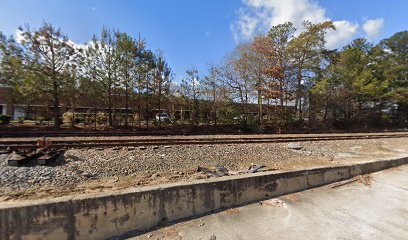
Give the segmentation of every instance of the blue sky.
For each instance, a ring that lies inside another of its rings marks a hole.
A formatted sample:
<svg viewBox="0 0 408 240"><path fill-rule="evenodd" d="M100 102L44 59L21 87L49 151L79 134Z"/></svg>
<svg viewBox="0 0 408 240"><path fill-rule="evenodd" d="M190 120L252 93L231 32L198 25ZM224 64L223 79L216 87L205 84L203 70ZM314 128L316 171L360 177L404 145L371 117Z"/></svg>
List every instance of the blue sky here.
<svg viewBox="0 0 408 240"><path fill-rule="evenodd" d="M103 26L119 29L135 36L140 32L142 37L146 39L149 49L162 49L175 74L176 81L184 76L187 68L195 66L203 73L210 62L217 63L240 42L248 40L255 34L265 32L271 25L289 20L295 22L296 27L300 25L301 20L307 19L316 22L324 20L333 20L338 28L337 32L329 34L329 47L340 47L355 37L367 37L374 43L399 31L408 30L408 0L322 0L318 1L306 0L135 0L107 0L103 1L93 0L0 0L0 31L8 35L13 35L19 25L29 23L31 27L39 27L44 19L59 27L74 41L78 43L84 43L89 41L94 33L98 33Z"/></svg>

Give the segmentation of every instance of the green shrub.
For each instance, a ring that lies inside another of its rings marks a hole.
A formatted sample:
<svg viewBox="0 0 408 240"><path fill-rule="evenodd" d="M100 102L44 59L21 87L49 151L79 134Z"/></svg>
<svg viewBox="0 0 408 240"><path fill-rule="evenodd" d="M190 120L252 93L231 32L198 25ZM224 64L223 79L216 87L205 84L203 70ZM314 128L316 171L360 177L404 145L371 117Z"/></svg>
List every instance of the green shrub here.
<svg viewBox="0 0 408 240"><path fill-rule="evenodd" d="M290 112L285 112L283 122L280 123L278 127L281 129L283 129L288 130L296 127L297 123L297 122L294 118L292 113Z"/></svg>
<svg viewBox="0 0 408 240"><path fill-rule="evenodd" d="M20 124L24 123L24 117L18 117L18 123L22 123Z"/></svg>
<svg viewBox="0 0 408 240"><path fill-rule="evenodd" d="M75 117L75 124L80 124L78 123L84 122L84 116L83 115L79 115Z"/></svg>
<svg viewBox="0 0 408 240"><path fill-rule="evenodd" d="M12 117L9 115L0 115L0 121L4 124L9 124L11 120Z"/></svg>
<svg viewBox="0 0 408 240"><path fill-rule="evenodd" d="M74 114L73 113L68 111L68 112L63 113L62 119L63 117L63 122L68 124L72 124L74 116Z"/></svg>
<svg viewBox="0 0 408 240"><path fill-rule="evenodd" d="M218 122L222 124L233 124L234 122L234 117L238 116L240 114L235 110L230 108L226 108L221 110L220 110L218 114L217 113Z"/></svg>
<svg viewBox="0 0 408 240"><path fill-rule="evenodd" d="M84 116L78 113L73 114L72 112L68 111L69 112L65 112L62 117L63 121L63 123L72 124L72 121L74 121L74 124L79 124L80 122L84 122Z"/></svg>
<svg viewBox="0 0 408 240"><path fill-rule="evenodd" d="M245 120L245 116L244 115L241 119L240 117L240 129L243 131L252 131L258 128L259 124L259 119L256 117L258 116L248 115L247 115Z"/></svg>
<svg viewBox="0 0 408 240"><path fill-rule="evenodd" d="M92 115L86 115L84 119L85 124L88 125L94 124L94 116Z"/></svg>
<svg viewBox="0 0 408 240"><path fill-rule="evenodd" d="M98 112L96 116L96 120L98 124L104 124L106 123L108 118L108 114L103 112Z"/></svg>
<svg viewBox="0 0 408 240"><path fill-rule="evenodd" d="M43 125L44 121L45 121L45 117L37 117L35 118L36 124L37 125Z"/></svg>
<svg viewBox="0 0 408 240"><path fill-rule="evenodd" d="M133 120L136 122L138 122L140 118L141 121L143 118L138 116L140 115L138 113L134 113L133 116Z"/></svg>

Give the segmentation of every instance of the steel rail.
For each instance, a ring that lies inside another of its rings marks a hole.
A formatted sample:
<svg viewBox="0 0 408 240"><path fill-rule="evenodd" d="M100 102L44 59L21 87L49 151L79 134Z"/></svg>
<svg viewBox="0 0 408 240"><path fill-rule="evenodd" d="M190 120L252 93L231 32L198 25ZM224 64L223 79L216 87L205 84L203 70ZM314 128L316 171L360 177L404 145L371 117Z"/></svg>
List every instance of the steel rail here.
<svg viewBox="0 0 408 240"><path fill-rule="evenodd" d="M79 142L84 143L109 143L113 142L117 143L128 142L146 142L167 141L171 142L172 141L184 142L197 141L223 141L234 140L238 141L253 140L264 140L287 139L297 139L301 140L306 139L318 139L322 138L349 139L356 137L363 138L374 137L378 138L397 137L408 137L408 134L373 134L369 135L365 134L360 134L358 135L334 135L300 136L287 136L265 137L233 137L211 138L170 138L172 137L164 138L158 138L122 139L84 139L62 140L56 140L50 139L54 144L58 143L59 144ZM34 143L36 140L15 140L1 141L0 139L0 145L19 144L27 144Z"/></svg>
<svg viewBox="0 0 408 240"><path fill-rule="evenodd" d="M408 137L408 134L382 134L380 135L370 135L322 136L311 136L289 137L277 137L235 138L203 138L199 139L193 138L171 139L100 139L74 140L52 141L52 145L48 148L53 148L57 149L62 148L80 148L103 147L115 147L120 146L124 147L128 146L175 145L186 145L209 144L213 145L222 144L234 144L257 143L299 142L302 141L319 141L342 140L367 139L394 138L403 138ZM7 142L0 142L0 148L5 148L9 147L15 149L28 149L37 147L35 141L9 141Z"/></svg>

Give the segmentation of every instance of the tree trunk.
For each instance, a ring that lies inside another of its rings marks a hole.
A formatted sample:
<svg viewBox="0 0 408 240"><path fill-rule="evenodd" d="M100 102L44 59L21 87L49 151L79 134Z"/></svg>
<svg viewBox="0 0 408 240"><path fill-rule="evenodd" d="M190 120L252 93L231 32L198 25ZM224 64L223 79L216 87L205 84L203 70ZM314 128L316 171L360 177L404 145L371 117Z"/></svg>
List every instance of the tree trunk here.
<svg viewBox="0 0 408 240"><path fill-rule="evenodd" d="M29 111L30 105L28 102L26 105L25 115L25 119L27 119L29 116Z"/></svg>
<svg viewBox="0 0 408 240"><path fill-rule="evenodd" d="M303 120L303 108L302 103L303 105L302 101L302 97L300 94L299 101L299 120Z"/></svg>
<svg viewBox="0 0 408 240"><path fill-rule="evenodd" d="M128 89L128 85L126 82L125 91L125 126L127 129L128 125L128 100L129 96Z"/></svg>
<svg viewBox="0 0 408 240"><path fill-rule="evenodd" d="M96 111L97 111L95 106L94 111L94 127L95 131L97 128L97 115Z"/></svg>
<svg viewBox="0 0 408 240"><path fill-rule="evenodd" d="M138 124L140 130L141 128L141 87L140 72L139 74L138 89Z"/></svg>
<svg viewBox="0 0 408 240"><path fill-rule="evenodd" d="M113 124L112 113L112 95L111 82L109 79L108 95L108 116L109 126L110 128Z"/></svg>
<svg viewBox="0 0 408 240"><path fill-rule="evenodd" d="M249 91L245 90L245 105L244 116L245 114L244 120L245 118L244 123L245 130L248 126L248 110L247 112L248 108L248 92Z"/></svg>
<svg viewBox="0 0 408 240"><path fill-rule="evenodd" d="M195 95L194 93L193 102L193 122L192 120L193 125L197 125L197 114L198 116L197 109L197 100Z"/></svg>
<svg viewBox="0 0 408 240"><path fill-rule="evenodd" d="M159 114L158 129L162 128L161 127L161 114L160 116L161 110L161 83L159 83L159 87L158 100L158 110Z"/></svg>
<svg viewBox="0 0 408 240"><path fill-rule="evenodd" d="M148 102L149 98L149 93L148 78L148 74L146 74L146 129L150 128L149 127L149 101Z"/></svg>
<svg viewBox="0 0 408 240"><path fill-rule="evenodd" d="M328 102L327 98L325 102L324 113L323 121L325 124L327 120L328 106Z"/></svg>
<svg viewBox="0 0 408 240"><path fill-rule="evenodd" d="M271 117L269 116L271 115L270 112L270 98L267 98L267 107L266 111L268 112L266 112L267 116L267 121L269 121Z"/></svg>
<svg viewBox="0 0 408 240"><path fill-rule="evenodd" d="M214 125L217 126L217 116L216 101L216 90L214 86L213 91L213 102L214 118Z"/></svg>
<svg viewBox="0 0 408 240"><path fill-rule="evenodd" d="M313 126L315 120L315 116L316 116L314 104L315 104L314 97L312 93L313 92L309 92L309 124Z"/></svg>
<svg viewBox="0 0 408 240"><path fill-rule="evenodd" d="M279 89L280 93L279 91L280 97L280 105L281 109L280 110L281 116L281 120L284 120L286 113L286 108L284 108L284 92L283 88L284 82L284 78L280 78L282 79L279 79Z"/></svg>
<svg viewBox="0 0 408 240"><path fill-rule="evenodd" d="M59 103L58 86L56 80L54 80L53 85L53 89L54 109L54 127L56 130L60 129L60 122L59 118L60 114L59 107Z"/></svg>
<svg viewBox="0 0 408 240"><path fill-rule="evenodd" d="M75 125L75 100L74 93L71 99L72 111L72 116L71 127L73 128Z"/></svg>
<svg viewBox="0 0 408 240"><path fill-rule="evenodd" d="M262 124L262 117L263 113L262 104L262 95L261 90L258 90L258 118L259 124Z"/></svg>
<svg viewBox="0 0 408 240"><path fill-rule="evenodd" d="M296 97L294 113L294 117L296 117L298 107L301 105L301 83L302 77L301 70L298 70L297 77L297 84ZM300 115L299 116L300 118Z"/></svg>
<svg viewBox="0 0 408 240"><path fill-rule="evenodd" d="M246 117L246 109L244 95L243 91L240 88L239 90L240 94L241 106L242 104L241 108L242 114L244 117L245 119ZM240 122L242 120L240 115L239 118Z"/></svg>
<svg viewBox="0 0 408 240"><path fill-rule="evenodd" d="M303 65L303 61L300 61L297 66L298 66L297 77L296 75L297 82L296 97L294 113L294 117L296 117L297 112L299 105L300 107L299 111L300 110L301 111L301 94L302 90L301 89L302 73ZM299 118L301 118L301 113L299 114Z"/></svg>

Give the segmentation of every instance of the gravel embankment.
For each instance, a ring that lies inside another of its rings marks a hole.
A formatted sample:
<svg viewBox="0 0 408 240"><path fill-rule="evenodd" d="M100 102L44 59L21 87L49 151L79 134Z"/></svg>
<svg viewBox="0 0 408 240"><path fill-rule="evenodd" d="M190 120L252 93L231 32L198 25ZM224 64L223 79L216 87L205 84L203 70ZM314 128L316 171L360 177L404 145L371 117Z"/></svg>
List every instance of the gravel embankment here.
<svg viewBox="0 0 408 240"><path fill-rule="evenodd" d="M247 169L252 163L267 166L272 169L286 169L339 164L346 162L400 156L408 153L408 138L394 139L354 140L314 142L301 142L302 150L290 150L287 143L240 144L232 145L195 145L167 146L139 148L78 149L67 150L64 155L52 166L40 166L32 165L21 167L11 167L7 165L7 155L0 155L0 193L9 193L15 191L32 191L43 187L52 188L56 191L64 189L73 189L81 184L113 177L121 178L126 176L126 181L131 182L132 178L146 178L142 185L148 184L160 176L162 182L175 181L172 175L177 175L176 180L189 179L194 173L198 166L212 166L217 164L225 167L229 170L240 170Z"/></svg>

